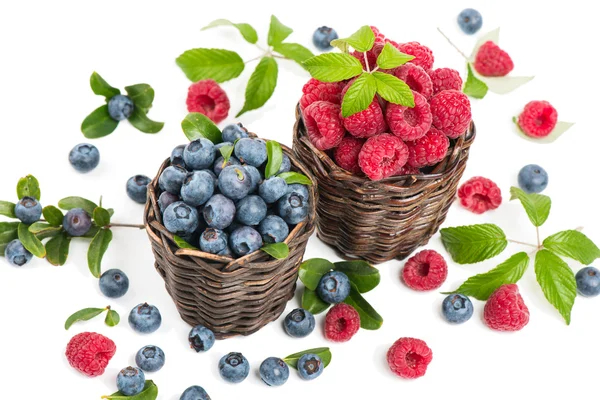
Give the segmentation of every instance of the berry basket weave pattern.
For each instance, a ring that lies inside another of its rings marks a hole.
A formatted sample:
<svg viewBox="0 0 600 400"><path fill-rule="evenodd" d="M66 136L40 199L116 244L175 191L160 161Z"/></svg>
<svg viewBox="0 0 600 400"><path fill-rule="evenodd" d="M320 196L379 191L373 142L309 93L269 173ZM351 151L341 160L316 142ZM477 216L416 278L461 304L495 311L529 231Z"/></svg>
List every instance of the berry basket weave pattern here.
<svg viewBox="0 0 600 400"><path fill-rule="evenodd" d="M445 219L449 208L455 198L459 182L465 169L470 147L475 137L475 127L472 122L465 135L451 142L451 146L445 159L426 175L412 175L392 177L377 181L354 175L336 165L329 155L313 146L308 137L301 113L297 107L293 149L295 154L311 171L319 185L319 201L317 205L317 234L321 240L335 249L343 259L363 259L373 263L381 263L395 258L402 259L408 256L418 247L426 244L437 231Z"/></svg>
<svg viewBox="0 0 600 400"><path fill-rule="evenodd" d="M164 280L166 288L173 300L183 320L193 326L201 324L212 330L218 339L222 339L238 335L250 335L280 316L289 300L293 297L300 264L304 254L307 242L314 230L316 195L315 185L309 186L310 202L310 210L307 219L295 226L286 240L291 253L286 259L278 260L260 250L237 259L207 253L194 249L180 249L175 243L172 235L163 225L158 203L159 189L158 178L164 169L171 164L168 158L160 168L157 174L148 187L148 199L144 213L144 221L155 258L155 267ZM310 172L296 160L290 149L282 145L283 152L291 158L292 170L304 174L315 182Z"/></svg>

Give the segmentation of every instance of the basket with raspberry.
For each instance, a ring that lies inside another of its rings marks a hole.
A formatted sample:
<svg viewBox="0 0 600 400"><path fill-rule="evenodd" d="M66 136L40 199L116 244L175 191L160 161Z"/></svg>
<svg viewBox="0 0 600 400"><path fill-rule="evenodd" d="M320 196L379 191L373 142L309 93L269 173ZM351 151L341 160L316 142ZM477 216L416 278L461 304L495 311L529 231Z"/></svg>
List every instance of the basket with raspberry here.
<svg viewBox="0 0 600 400"><path fill-rule="evenodd" d="M305 85L298 105L293 148L296 155L314 174L319 184L320 200L317 206L319 237L348 258L362 258L374 263L405 257L418 247L424 245L438 229L455 197L458 183L466 166L470 146L475 136L469 99L461 91L462 81L458 72L448 68L433 68L434 58L431 50L418 42L398 43L386 38L376 27L364 26L348 38L331 41L343 52L319 55L305 61L304 65L313 77Z"/></svg>

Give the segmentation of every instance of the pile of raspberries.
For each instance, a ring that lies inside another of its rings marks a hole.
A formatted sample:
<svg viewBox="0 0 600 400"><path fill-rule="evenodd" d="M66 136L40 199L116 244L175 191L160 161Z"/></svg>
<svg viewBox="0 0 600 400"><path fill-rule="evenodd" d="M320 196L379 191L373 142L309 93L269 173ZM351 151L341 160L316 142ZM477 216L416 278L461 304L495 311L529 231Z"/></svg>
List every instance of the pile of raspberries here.
<svg viewBox="0 0 600 400"><path fill-rule="evenodd" d="M353 81L326 83L311 78L304 86L300 105L309 139L317 149L330 152L337 165L355 175L364 175L372 180L378 180L392 176L424 173L421 169L436 165L446 157L451 141L465 133L471 121L471 110L469 98L461 92L462 80L458 71L448 68L433 69L434 56L431 50L417 42L397 43L385 38L376 27L371 27L376 37L375 45L366 55L370 71L376 67L376 60L385 43L390 43L400 51L415 57L412 61L394 69L381 71L394 75L406 83L413 90L415 106L411 108L387 102L377 95L367 109L345 118L341 114L341 104L344 95ZM366 70L364 53L355 52L350 53L360 60Z"/></svg>

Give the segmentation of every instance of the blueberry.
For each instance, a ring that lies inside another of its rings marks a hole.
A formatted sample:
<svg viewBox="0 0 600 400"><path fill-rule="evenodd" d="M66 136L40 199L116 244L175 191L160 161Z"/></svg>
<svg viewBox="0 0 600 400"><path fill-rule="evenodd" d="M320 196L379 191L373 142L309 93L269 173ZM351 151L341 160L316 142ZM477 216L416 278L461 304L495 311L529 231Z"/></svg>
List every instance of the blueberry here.
<svg viewBox="0 0 600 400"><path fill-rule="evenodd" d="M224 157L220 156L216 160L213 167L213 171L217 177L219 176L223 169L229 166L234 165L241 165L240 161L236 158L232 156L231 156L227 162L224 162Z"/></svg>
<svg viewBox="0 0 600 400"><path fill-rule="evenodd" d="M83 173L88 172L96 168L99 163L100 159L100 155L98 150L95 146L90 144L83 143L77 145L73 148L69 154L69 161L74 168L78 171Z"/></svg>
<svg viewBox="0 0 600 400"><path fill-rule="evenodd" d="M23 223L28 225L38 221L41 217L42 213L42 207L38 201L34 198L25 196L15 205L14 212L17 218Z"/></svg>
<svg viewBox="0 0 600 400"><path fill-rule="evenodd" d="M166 191L165 191L160 194L160 195L158 199L158 203L161 213L164 213L165 209L171 204L175 202L180 201L180 197L179 196Z"/></svg>
<svg viewBox="0 0 600 400"><path fill-rule="evenodd" d="M471 35L477 32L482 26L482 15L477 10L470 8L465 9L458 15L457 20L459 26L464 33Z"/></svg>
<svg viewBox="0 0 600 400"><path fill-rule="evenodd" d="M126 274L122 271L118 269L111 269L104 272L101 276L99 280L99 284L101 292L107 297L112 298L117 298L121 297L126 294L129 288L129 280Z"/></svg>
<svg viewBox="0 0 600 400"><path fill-rule="evenodd" d="M248 194L250 189L252 186L252 181L250 176L245 169L240 166L233 165L224 168L219 176L218 182L218 186L222 194L233 200L238 200L244 198Z"/></svg>
<svg viewBox="0 0 600 400"><path fill-rule="evenodd" d="M284 361L279 358L275 357L269 357L263 361L261 365L259 370L261 378L267 385L272 386L280 386L284 384L288 379L289 375L289 369L287 365Z"/></svg>
<svg viewBox="0 0 600 400"><path fill-rule="evenodd" d="M138 305L131 310L128 320L131 327L136 331L140 333L152 333L159 329L162 321L162 317L157 307L144 303Z"/></svg>
<svg viewBox="0 0 600 400"><path fill-rule="evenodd" d="M297 308L292 311L285 317L284 322L284 328L288 335L298 338L302 338L308 336L314 330L315 326L315 319L313 315L308 311L301 308Z"/></svg>
<svg viewBox="0 0 600 400"><path fill-rule="evenodd" d="M274 215L269 215L263 220L262 220L258 228L258 230L262 237L265 243L277 243L282 242L286 239L289 234L289 228L287 224L281 217Z"/></svg>
<svg viewBox="0 0 600 400"><path fill-rule="evenodd" d="M199 224L199 219L198 212L195 208L188 205L183 202L179 201L174 203L173 203L167 207L163 214L163 222L168 231L179 236L192 234L197 228Z"/></svg>
<svg viewBox="0 0 600 400"><path fill-rule="evenodd" d="M585 297L594 297L600 295L600 272L597 268L591 267L586 267L580 270L576 275L577 291L578 289L579 294Z"/></svg>
<svg viewBox="0 0 600 400"><path fill-rule="evenodd" d="M189 143L184 150L184 160L187 166L191 170L200 170L208 168L213 164L215 157L214 144L209 140L204 138L200 138Z"/></svg>
<svg viewBox="0 0 600 400"><path fill-rule="evenodd" d="M207 393L202 387L198 386L191 386L182 393L179 400L211 400L210 396Z"/></svg>
<svg viewBox="0 0 600 400"><path fill-rule="evenodd" d="M134 109L134 104L132 100L127 96L119 94L111 98L108 103L108 109L110 117L117 121L121 121L126 119L130 117Z"/></svg>
<svg viewBox="0 0 600 400"><path fill-rule="evenodd" d="M186 178L188 171L180 166L171 165L163 170L159 178L159 187L163 190L171 193L175 195L179 195L180 194L183 183Z"/></svg>
<svg viewBox="0 0 600 400"><path fill-rule="evenodd" d="M119 391L122 394L126 396L134 396L142 392L145 384L145 376L142 370L131 366L121 370L117 376L117 387Z"/></svg>
<svg viewBox="0 0 600 400"><path fill-rule="evenodd" d="M216 174L211 170L210 169L206 169L202 171L204 171L208 173L213 179L213 183L216 190L218 187L218 178Z"/></svg>
<svg viewBox="0 0 600 400"><path fill-rule="evenodd" d="M283 178L277 177L272 177L265 180L260 184L259 189L259 195L268 203L274 203L287 193L287 184Z"/></svg>
<svg viewBox="0 0 600 400"><path fill-rule="evenodd" d="M151 180L150 178L144 175L135 175L128 180L126 186L126 190L129 197L134 201L141 204L145 204L147 197L147 186L150 184Z"/></svg>
<svg viewBox="0 0 600 400"><path fill-rule="evenodd" d="M187 174L185 179L181 188L181 197L186 204L197 207L207 202L212 196L214 192L214 179L207 171L195 171Z"/></svg>
<svg viewBox="0 0 600 400"><path fill-rule="evenodd" d="M521 189L528 193L540 193L547 187L549 178L547 172L543 168L538 165L531 164L522 168L519 173L518 178L518 183Z"/></svg>
<svg viewBox="0 0 600 400"><path fill-rule="evenodd" d="M170 159L172 163L174 159L178 158L183 159L183 155L186 145L184 144L176 146L173 150L172 150L170 158Z"/></svg>
<svg viewBox="0 0 600 400"><path fill-rule="evenodd" d="M344 273L337 271L330 271L322 276L317 287L317 293L322 300L328 303L333 304L341 303L346 299L350 292L350 287L351 289L349 278Z"/></svg>
<svg viewBox="0 0 600 400"><path fill-rule="evenodd" d="M308 199L306 199L301 195L295 192L288 193L279 199L277 203L277 214L281 217L290 225L295 225L307 218L309 209L308 205L309 205Z"/></svg>
<svg viewBox="0 0 600 400"><path fill-rule="evenodd" d="M221 230L212 228L207 228L203 233L200 238L200 247L202 251L214 254L217 254L222 251L226 249L228 244L228 237L226 233Z"/></svg>
<svg viewBox="0 0 600 400"><path fill-rule="evenodd" d="M302 379L307 380L311 380L315 379L321 375L324 369L324 364L319 356L315 354L309 353L301 356L299 360L297 365L299 374Z"/></svg>
<svg viewBox="0 0 600 400"><path fill-rule="evenodd" d="M267 161L267 156L266 143L260 140L249 138L241 138L235 145L234 151L237 158L243 163L251 165L258 168Z"/></svg>
<svg viewBox="0 0 600 400"><path fill-rule="evenodd" d="M220 359L218 366L221 377L225 380L232 383L240 383L249 375L250 367L248 360L240 353L231 352Z"/></svg>
<svg viewBox="0 0 600 400"><path fill-rule="evenodd" d="M136 363L138 367L144 371L149 372L155 372L159 370L164 366L165 362L165 355L162 349L156 346L149 345L151 346L145 346L138 351L135 358Z"/></svg>
<svg viewBox="0 0 600 400"><path fill-rule="evenodd" d="M237 229L231 233L229 243L231 250L238 256L243 256L251 253L261 248L263 244L260 234L254 229L248 226L244 226Z"/></svg>
<svg viewBox="0 0 600 400"><path fill-rule="evenodd" d="M6 246L4 255L8 261L11 265L20 267L28 263L32 259L33 255L24 247L19 239L14 239Z"/></svg>
<svg viewBox="0 0 600 400"><path fill-rule="evenodd" d="M308 189L306 185L298 184L291 184L289 185L288 186L287 193L293 193L301 197L306 202L308 202L310 198L309 197L309 193Z"/></svg>
<svg viewBox="0 0 600 400"><path fill-rule="evenodd" d="M283 154L282 162L280 168L277 173L276 175L277 175L284 172L289 172L291 168L291 162L289 157L285 154Z"/></svg>
<svg viewBox="0 0 600 400"><path fill-rule="evenodd" d="M230 248L231 247L227 246L223 250L217 253L218 255L225 256L233 258L233 253Z"/></svg>
<svg viewBox="0 0 600 400"><path fill-rule="evenodd" d="M222 140L225 142L229 142L234 143L236 140L248 137L248 132L246 128L240 123L236 124L232 124L225 127L222 132Z"/></svg>
<svg viewBox="0 0 600 400"><path fill-rule="evenodd" d="M267 205L263 199L259 196L253 195L249 195L238 202L236 207L237 209L235 218L239 223L246 225L257 225L267 216Z"/></svg>
<svg viewBox="0 0 600 400"><path fill-rule="evenodd" d="M201 325L197 325L190 331L188 339L191 347L197 352L204 352L210 350L213 346L215 342L215 337L213 332L209 329Z"/></svg>
<svg viewBox="0 0 600 400"><path fill-rule="evenodd" d="M249 165L246 164L242 166L250 176L251 178L252 184L249 193L255 193L258 189L259 185L263 182L263 178L260 172L256 167Z"/></svg>
<svg viewBox="0 0 600 400"><path fill-rule="evenodd" d="M92 225L92 221L91 218L87 212L80 208L75 208L68 211L63 218L63 229L71 236L78 237L83 236L88 233Z"/></svg>
<svg viewBox="0 0 600 400"><path fill-rule="evenodd" d="M205 220L209 227L215 228L223 230L231 224L235 216L236 208L232 200L220 194L215 194L205 205L203 211L204 220Z"/></svg>
<svg viewBox="0 0 600 400"><path fill-rule="evenodd" d="M324 51L332 49L330 42L338 38L337 32L333 29L326 26L322 26L315 31L313 35L313 43L317 49Z"/></svg>
<svg viewBox="0 0 600 400"><path fill-rule="evenodd" d="M473 316L473 306L471 300L467 297L461 294L451 294L445 298L442 304L442 311L445 318L449 323L460 324L466 322Z"/></svg>

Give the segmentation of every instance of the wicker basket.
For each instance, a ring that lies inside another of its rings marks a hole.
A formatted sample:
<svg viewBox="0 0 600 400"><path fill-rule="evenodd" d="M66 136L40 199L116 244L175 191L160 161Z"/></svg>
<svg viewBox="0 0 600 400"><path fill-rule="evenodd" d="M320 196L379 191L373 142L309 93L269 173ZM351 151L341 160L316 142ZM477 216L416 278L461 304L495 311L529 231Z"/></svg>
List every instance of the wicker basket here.
<svg viewBox="0 0 600 400"><path fill-rule="evenodd" d="M207 253L193 249L180 249L175 245L172 234L163 226L157 201L160 191L158 187L158 177L169 164L168 158L160 168L156 176L148 187L148 201L145 208L144 220L156 261L155 266L165 282L166 288L173 300L183 320L193 326L201 324L211 329L219 340L236 335L250 335L280 316L289 300L293 297L300 264L304 254L307 242L314 230L316 195L316 189L314 185L309 188L311 209L306 220L295 226L286 240L290 250L289 258L278 260L263 252L259 251L237 259ZM295 159L290 149L282 145L283 152L288 155L292 163L292 170L305 174L314 182L312 174Z"/></svg>
<svg viewBox="0 0 600 400"><path fill-rule="evenodd" d="M469 150L475 136L475 127L472 123L466 134L452 141L448 156L428 174L391 177L380 181L372 181L360 176L356 176L337 166L327 153L315 148L308 138L299 108L297 107L293 149L295 154L311 171L318 181L319 191L319 201L317 205L317 218L318 237L337 251L343 259L364 259L373 263L381 263L395 258L402 259L408 256L418 247L426 244L442 223L456 195L457 187L466 166Z"/></svg>

